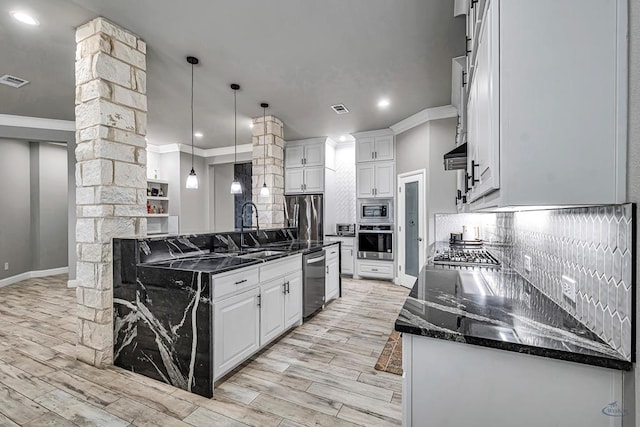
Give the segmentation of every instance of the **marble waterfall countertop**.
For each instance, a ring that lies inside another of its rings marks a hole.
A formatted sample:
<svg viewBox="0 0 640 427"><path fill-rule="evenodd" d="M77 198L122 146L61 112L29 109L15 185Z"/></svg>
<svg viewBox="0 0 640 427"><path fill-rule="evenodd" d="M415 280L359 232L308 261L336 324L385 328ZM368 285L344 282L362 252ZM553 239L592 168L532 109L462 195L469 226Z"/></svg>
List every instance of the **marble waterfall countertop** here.
<svg viewBox="0 0 640 427"><path fill-rule="evenodd" d="M496 270L462 270L444 269L428 265L422 269L395 323L395 329L400 332L558 359L623 370L630 370L633 364L582 324L515 272Z"/></svg>

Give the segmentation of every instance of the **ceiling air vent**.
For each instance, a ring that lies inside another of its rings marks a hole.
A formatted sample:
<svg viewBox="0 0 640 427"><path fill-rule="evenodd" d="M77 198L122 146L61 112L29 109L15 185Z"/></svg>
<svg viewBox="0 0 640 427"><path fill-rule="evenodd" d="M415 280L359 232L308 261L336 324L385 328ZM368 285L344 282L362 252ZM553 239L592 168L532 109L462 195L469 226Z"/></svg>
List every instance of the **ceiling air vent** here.
<svg viewBox="0 0 640 427"><path fill-rule="evenodd" d="M19 88L29 83L29 81L14 76L8 75L3 75L0 79L0 83L6 85L16 88Z"/></svg>
<svg viewBox="0 0 640 427"><path fill-rule="evenodd" d="M342 104L335 104L337 105L332 105L331 108L338 114L344 114L349 113L349 110Z"/></svg>

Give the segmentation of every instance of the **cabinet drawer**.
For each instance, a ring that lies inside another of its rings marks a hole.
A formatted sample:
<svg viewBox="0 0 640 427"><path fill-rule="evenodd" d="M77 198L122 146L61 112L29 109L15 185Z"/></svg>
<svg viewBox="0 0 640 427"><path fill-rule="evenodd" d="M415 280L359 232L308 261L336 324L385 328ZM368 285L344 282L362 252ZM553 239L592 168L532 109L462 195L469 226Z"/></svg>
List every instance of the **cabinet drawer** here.
<svg viewBox="0 0 640 427"><path fill-rule="evenodd" d="M213 290L213 299L219 299L259 285L259 280L258 267L254 266L212 276Z"/></svg>
<svg viewBox="0 0 640 427"><path fill-rule="evenodd" d="M278 260L270 261L261 266L260 267L260 281L263 282L292 273L299 272L302 268L301 254L298 254L293 256L288 257Z"/></svg>
<svg viewBox="0 0 640 427"><path fill-rule="evenodd" d="M327 263L331 260L336 259L339 257L339 245L332 245L324 248L325 250L326 255Z"/></svg>
<svg viewBox="0 0 640 427"><path fill-rule="evenodd" d="M380 263L358 262L357 265L357 274L368 277L387 278L393 278L394 268L394 263Z"/></svg>

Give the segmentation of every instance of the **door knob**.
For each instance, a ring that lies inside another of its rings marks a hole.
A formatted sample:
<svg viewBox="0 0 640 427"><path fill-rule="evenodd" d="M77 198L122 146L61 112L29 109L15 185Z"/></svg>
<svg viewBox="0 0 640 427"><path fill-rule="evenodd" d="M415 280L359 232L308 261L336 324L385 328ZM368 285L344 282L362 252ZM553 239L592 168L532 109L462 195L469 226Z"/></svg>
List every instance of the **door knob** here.
<svg viewBox="0 0 640 427"><path fill-rule="evenodd" d="M417 240L420 242L422 242L423 238L422 237L418 237Z"/></svg>

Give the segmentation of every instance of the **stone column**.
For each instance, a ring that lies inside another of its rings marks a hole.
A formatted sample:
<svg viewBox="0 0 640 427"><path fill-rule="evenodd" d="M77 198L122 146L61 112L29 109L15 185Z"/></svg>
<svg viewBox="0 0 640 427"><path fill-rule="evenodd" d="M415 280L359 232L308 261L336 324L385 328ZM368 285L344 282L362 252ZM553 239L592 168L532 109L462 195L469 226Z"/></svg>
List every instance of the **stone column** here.
<svg viewBox="0 0 640 427"><path fill-rule="evenodd" d="M283 122L270 114L266 119L267 127L265 136L263 117L253 118L253 135L252 142L253 146L252 179L252 200L258 208L259 214L259 224L261 228L275 228L284 226L284 155ZM269 198L260 197L260 190L265 182L269 188L270 194ZM266 145L266 160L265 157L265 143Z"/></svg>
<svg viewBox="0 0 640 427"><path fill-rule="evenodd" d="M146 144L147 110L146 87L146 43L136 36L102 18L97 18L76 29L76 61L75 65L76 85L75 109L76 127L76 240L77 264L76 268L77 316L77 359L99 367L113 364L113 280L112 237L146 236Z"/></svg>

